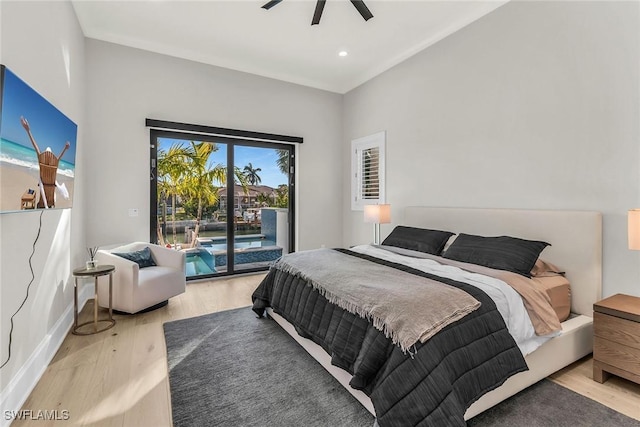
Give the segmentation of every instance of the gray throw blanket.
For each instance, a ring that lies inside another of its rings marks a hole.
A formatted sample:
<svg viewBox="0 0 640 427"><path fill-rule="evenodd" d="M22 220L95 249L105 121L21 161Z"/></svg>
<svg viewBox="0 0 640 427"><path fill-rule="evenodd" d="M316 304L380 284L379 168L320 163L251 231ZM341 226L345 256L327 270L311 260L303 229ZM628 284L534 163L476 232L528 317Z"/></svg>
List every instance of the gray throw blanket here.
<svg viewBox="0 0 640 427"><path fill-rule="evenodd" d="M293 253L283 256L273 267L306 280L330 302L352 313L371 320L375 328L381 331L405 352L418 341L424 342L445 327L479 308L480 302L462 290L427 278L418 276L329 249L320 249Z"/></svg>

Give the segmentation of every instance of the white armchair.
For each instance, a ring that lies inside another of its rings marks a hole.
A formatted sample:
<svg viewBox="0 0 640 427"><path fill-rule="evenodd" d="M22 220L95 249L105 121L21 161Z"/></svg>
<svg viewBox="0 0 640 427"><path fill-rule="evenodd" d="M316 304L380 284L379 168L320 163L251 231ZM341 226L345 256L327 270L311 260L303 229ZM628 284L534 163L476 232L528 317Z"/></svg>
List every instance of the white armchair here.
<svg viewBox="0 0 640 427"><path fill-rule="evenodd" d="M172 297L185 292L186 280L185 265L186 253L144 242L137 242L110 249L102 249L97 252L96 259L100 265L106 264L115 265L115 270L113 276L113 310L134 314L156 306L164 305ZM141 268L137 263L113 254L137 251L145 248L149 247L156 266ZM108 284L98 285L98 294L99 306L108 307ZM105 275L99 279L105 279Z"/></svg>

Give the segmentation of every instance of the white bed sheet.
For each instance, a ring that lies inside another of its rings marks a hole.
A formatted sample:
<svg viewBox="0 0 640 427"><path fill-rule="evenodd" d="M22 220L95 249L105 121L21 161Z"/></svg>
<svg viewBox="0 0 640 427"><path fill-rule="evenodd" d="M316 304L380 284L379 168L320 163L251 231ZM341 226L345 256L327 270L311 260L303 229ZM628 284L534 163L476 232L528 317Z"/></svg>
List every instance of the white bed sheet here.
<svg viewBox="0 0 640 427"><path fill-rule="evenodd" d="M495 278L463 270L457 267L441 264L434 260L406 256L373 245L359 245L349 249L355 252L408 266L417 270L469 284L482 290L495 302L498 310L502 316L509 331L524 356L528 355L550 339L559 335L560 331L544 336L537 336L521 297L513 288L503 281Z"/></svg>

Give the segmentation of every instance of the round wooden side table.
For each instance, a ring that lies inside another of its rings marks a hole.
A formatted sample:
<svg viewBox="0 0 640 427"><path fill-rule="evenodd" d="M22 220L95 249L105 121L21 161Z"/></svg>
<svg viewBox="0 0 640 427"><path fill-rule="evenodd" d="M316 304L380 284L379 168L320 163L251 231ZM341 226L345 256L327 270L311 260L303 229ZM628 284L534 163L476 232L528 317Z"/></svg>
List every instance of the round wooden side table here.
<svg viewBox="0 0 640 427"><path fill-rule="evenodd" d="M111 265L99 265L94 268L87 269L86 267L78 268L73 271L74 281L74 324L71 332L76 335L89 335L104 331L113 327L116 322L113 318L112 301L112 279L115 266ZM78 324L78 278L94 277L94 320ZM109 275L109 315L108 319L98 319L98 277ZM91 331L80 331L81 327L92 324L94 325ZM99 324L105 324L100 327Z"/></svg>

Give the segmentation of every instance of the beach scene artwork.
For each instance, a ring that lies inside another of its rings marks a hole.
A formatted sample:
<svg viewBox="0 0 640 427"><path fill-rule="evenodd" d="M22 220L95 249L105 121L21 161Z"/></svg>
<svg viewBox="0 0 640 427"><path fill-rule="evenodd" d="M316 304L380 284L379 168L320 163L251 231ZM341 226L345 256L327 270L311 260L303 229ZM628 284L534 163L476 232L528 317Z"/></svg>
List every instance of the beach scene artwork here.
<svg viewBox="0 0 640 427"><path fill-rule="evenodd" d="M5 66L0 66L0 213L27 211L38 209L59 209L72 207L75 171L77 125Z"/></svg>

